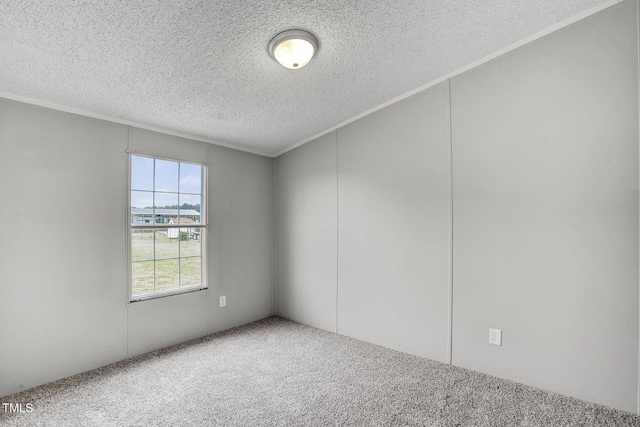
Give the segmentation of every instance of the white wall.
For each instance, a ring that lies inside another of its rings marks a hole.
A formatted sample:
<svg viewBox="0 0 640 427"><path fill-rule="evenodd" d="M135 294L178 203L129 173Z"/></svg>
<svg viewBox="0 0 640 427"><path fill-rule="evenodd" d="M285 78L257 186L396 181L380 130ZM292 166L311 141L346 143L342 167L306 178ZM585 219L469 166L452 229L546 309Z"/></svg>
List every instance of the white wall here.
<svg viewBox="0 0 640 427"><path fill-rule="evenodd" d="M438 360L446 359L447 338L451 339L453 364L636 413L638 394L638 76L637 1L626 1L353 123L277 158L276 176L276 241L286 240L286 247L277 246L277 294L283 301L295 294L295 313L315 312L314 319L333 314L334 304L318 302L314 294L337 285L337 332ZM316 221L337 217L337 249L321 234L310 231ZM328 276L314 287L304 283L322 267L338 273L337 284ZM491 327L503 329L503 347L490 346L487 339ZM337 171L332 176L330 150L331 134L337 143ZM337 176L337 193L316 199L320 188L331 188ZM296 186L307 179L306 169L313 178L313 186ZM315 201L303 208L296 201L304 196ZM278 313L285 317L294 311L278 305ZM448 318L451 293L453 316ZM295 227L282 217L295 218Z"/></svg>
<svg viewBox="0 0 640 427"><path fill-rule="evenodd" d="M171 136L6 100L0 98L0 219L0 323L3 327L3 338L0 347L0 396L12 393L192 338L269 316L273 313L272 254L272 159ZM160 156L209 163L209 290L128 304L126 271L128 145L133 151ZM218 308L218 295L227 295L227 308Z"/></svg>

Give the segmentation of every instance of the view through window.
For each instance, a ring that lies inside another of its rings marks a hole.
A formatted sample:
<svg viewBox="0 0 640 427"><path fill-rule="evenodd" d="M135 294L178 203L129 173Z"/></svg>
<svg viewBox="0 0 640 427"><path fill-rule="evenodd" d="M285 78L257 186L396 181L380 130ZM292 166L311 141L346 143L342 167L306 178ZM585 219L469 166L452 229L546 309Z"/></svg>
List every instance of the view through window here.
<svg viewBox="0 0 640 427"><path fill-rule="evenodd" d="M204 183L205 167L201 165L141 156L132 154L131 159L130 237L131 247L131 296L133 300L205 287L203 280L203 241L206 241L206 222L204 214Z"/></svg>

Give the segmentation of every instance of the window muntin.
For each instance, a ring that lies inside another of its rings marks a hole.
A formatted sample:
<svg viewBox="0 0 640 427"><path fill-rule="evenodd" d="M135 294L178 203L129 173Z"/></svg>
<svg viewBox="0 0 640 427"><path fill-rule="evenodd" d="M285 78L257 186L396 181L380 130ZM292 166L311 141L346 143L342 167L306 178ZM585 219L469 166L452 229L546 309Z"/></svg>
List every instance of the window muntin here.
<svg viewBox="0 0 640 427"><path fill-rule="evenodd" d="M206 264L203 260L203 241L206 241L206 219L205 212L206 200L204 196L206 169L203 165L136 155L131 155L130 204L130 228L131 300L139 300L202 288L206 287L204 269Z"/></svg>

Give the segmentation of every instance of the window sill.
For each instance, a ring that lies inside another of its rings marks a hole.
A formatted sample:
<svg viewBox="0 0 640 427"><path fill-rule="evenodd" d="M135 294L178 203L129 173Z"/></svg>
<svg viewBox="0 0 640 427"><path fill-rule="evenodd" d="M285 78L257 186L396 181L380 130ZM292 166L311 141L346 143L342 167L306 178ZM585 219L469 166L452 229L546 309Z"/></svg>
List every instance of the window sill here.
<svg viewBox="0 0 640 427"><path fill-rule="evenodd" d="M129 304L141 302L146 301L173 296L202 291L205 291L209 289L208 287L194 287L192 288L184 289L162 292L153 294L143 295L137 296L132 298L129 302Z"/></svg>

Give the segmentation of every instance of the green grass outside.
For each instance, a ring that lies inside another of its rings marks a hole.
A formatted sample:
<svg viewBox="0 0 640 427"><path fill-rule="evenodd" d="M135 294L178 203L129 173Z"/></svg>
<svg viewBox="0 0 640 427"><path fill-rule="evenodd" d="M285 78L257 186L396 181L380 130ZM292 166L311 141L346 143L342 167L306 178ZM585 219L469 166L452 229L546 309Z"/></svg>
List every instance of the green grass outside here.
<svg viewBox="0 0 640 427"><path fill-rule="evenodd" d="M131 240L132 268L132 292L133 296L152 293L154 289L154 274L156 285L156 292L175 290L182 288L201 284L200 266L201 262L201 240L194 240L190 238L184 241L180 241L176 238L170 239L167 235L166 229L161 231L153 230L138 230L133 232ZM155 235L155 263L154 260L154 233Z"/></svg>

